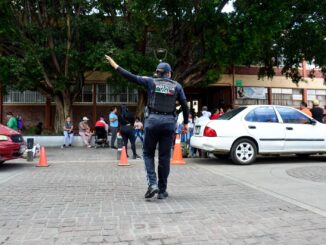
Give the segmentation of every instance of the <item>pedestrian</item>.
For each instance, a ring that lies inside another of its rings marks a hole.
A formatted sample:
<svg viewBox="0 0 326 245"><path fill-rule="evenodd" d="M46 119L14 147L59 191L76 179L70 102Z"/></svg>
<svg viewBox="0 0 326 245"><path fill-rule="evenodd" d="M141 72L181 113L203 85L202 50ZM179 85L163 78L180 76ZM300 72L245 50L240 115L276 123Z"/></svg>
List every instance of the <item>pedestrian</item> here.
<svg viewBox="0 0 326 245"><path fill-rule="evenodd" d="M73 143L74 134L73 129L73 124L70 117L68 116L67 116L65 121L63 129L64 139L64 143L62 147L63 148L67 146L67 142L69 138L69 147L71 147Z"/></svg>
<svg viewBox="0 0 326 245"><path fill-rule="evenodd" d="M210 120L211 114L212 113L208 111L207 106L203 106L202 109L202 117L204 117L208 119L209 120Z"/></svg>
<svg viewBox="0 0 326 245"><path fill-rule="evenodd" d="M211 112L207 111L207 106L203 106L202 109L201 115L196 121L196 123L202 122L210 120Z"/></svg>
<svg viewBox="0 0 326 245"><path fill-rule="evenodd" d="M310 110L312 114L312 117L316 120L322 123L323 122L323 118L324 110L320 107L319 106L319 101L316 99L312 101L313 106L311 110Z"/></svg>
<svg viewBox="0 0 326 245"><path fill-rule="evenodd" d="M18 129L17 125L17 121L16 117L14 117L12 112L7 112L6 116L8 121L7 120L7 125L6 123L7 127L8 127L12 129L17 131Z"/></svg>
<svg viewBox="0 0 326 245"><path fill-rule="evenodd" d="M120 131L126 151L127 155L127 157L129 157L127 147L128 143L128 139L131 144L131 147L133 155L132 158L134 159L139 158L141 157L137 155L136 151L135 140L136 140L134 130L134 125L135 121L133 113L129 112L129 111L126 105L122 105L121 108L121 115L119 119L120 125Z"/></svg>
<svg viewBox="0 0 326 245"><path fill-rule="evenodd" d="M176 120L175 117L175 111L176 99L181 104L184 116L184 131L187 131L188 125L188 108L186 98L183 89L180 84L175 81L171 80L171 66L167 63L160 63L157 67L156 72L157 78L140 76L135 75L117 65L113 59L109 56L105 56L107 60L114 69L121 75L129 80L146 88L147 92L147 98L148 116L145 120L144 133L143 156L147 175L148 188L145 194L145 198L152 198L158 193L157 199L163 199L168 197L167 186L167 182L170 170L170 161L173 135L174 133ZM157 143L158 143L159 156L158 169L158 183L155 168L154 157Z"/></svg>
<svg viewBox="0 0 326 245"><path fill-rule="evenodd" d="M88 120L90 120L85 116L84 116L79 124L79 134L81 137L85 145L89 148L91 148L91 142L92 134L90 130L90 128L88 124Z"/></svg>
<svg viewBox="0 0 326 245"><path fill-rule="evenodd" d="M141 122L139 117L136 117L135 120L134 126L135 132L135 136L136 140L137 140L138 136L143 144L143 123Z"/></svg>
<svg viewBox="0 0 326 245"><path fill-rule="evenodd" d="M312 113L311 112L307 107L307 103L303 101L300 103L300 110L307 115L311 117L312 117Z"/></svg>
<svg viewBox="0 0 326 245"><path fill-rule="evenodd" d="M212 120L217 119L220 115L220 109L216 108L215 109L215 110L213 114L211 115L210 120Z"/></svg>
<svg viewBox="0 0 326 245"><path fill-rule="evenodd" d="M111 136L111 148L116 149L118 148L115 146L115 142L117 137L117 135L119 124L117 112L117 107L113 107L112 109L111 107L111 111L109 115L109 120Z"/></svg>
<svg viewBox="0 0 326 245"><path fill-rule="evenodd" d="M16 118L17 122L17 127L19 132L22 133L24 126L24 122L22 116L18 115Z"/></svg>
<svg viewBox="0 0 326 245"><path fill-rule="evenodd" d="M224 114L224 110L221 106L219 116L223 115Z"/></svg>

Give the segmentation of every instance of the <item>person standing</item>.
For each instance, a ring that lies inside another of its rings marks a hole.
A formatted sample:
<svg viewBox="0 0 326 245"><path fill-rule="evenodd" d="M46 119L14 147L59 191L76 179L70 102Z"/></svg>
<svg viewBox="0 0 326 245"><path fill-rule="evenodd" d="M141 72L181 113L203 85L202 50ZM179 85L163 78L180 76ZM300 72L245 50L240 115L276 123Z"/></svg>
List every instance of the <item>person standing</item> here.
<svg viewBox="0 0 326 245"><path fill-rule="evenodd" d="M121 108L120 125L120 132L122 136L127 155L128 156L127 150L128 140L129 140L131 144L131 148L133 153L133 159L140 158L136 153L136 148L135 143L136 137L135 139L134 129L133 124L134 126L135 121L133 113L129 112L129 111L126 105L122 105Z"/></svg>
<svg viewBox="0 0 326 245"><path fill-rule="evenodd" d="M311 117L312 117L312 113L311 112L307 107L307 103L303 101L300 103L300 110L307 115Z"/></svg>
<svg viewBox="0 0 326 245"><path fill-rule="evenodd" d="M208 111L207 106L203 106L202 109L202 117L204 117L208 119L209 120L210 120L211 114L212 113Z"/></svg>
<svg viewBox="0 0 326 245"><path fill-rule="evenodd" d="M157 199L163 199L168 197L167 186L167 182L170 170L170 162L172 143L175 127L176 120L175 117L175 111L176 99L181 104L184 117L184 132L186 132L188 127L188 115L189 113L185 94L181 85L175 81L171 80L171 66L167 63L159 63L156 69L156 78L150 77L138 76L133 74L119 66L117 64L111 57L106 55L105 57L112 67L121 75L127 79L146 88L147 94L147 105L149 114L145 120L144 134L143 155L147 177L148 188L145 194L145 198L151 198L158 194ZM155 170L154 158L157 142L158 144L159 157L158 168L158 182Z"/></svg>
<svg viewBox="0 0 326 245"><path fill-rule="evenodd" d="M138 136L143 144L143 123L141 122L139 117L136 117L134 125L135 133L135 137L137 140Z"/></svg>
<svg viewBox="0 0 326 245"><path fill-rule="evenodd" d="M320 107L319 106L319 101L316 99L312 101L313 105L313 106L311 110L310 110L312 114L312 117L316 120L322 123L323 122L323 118L324 110Z"/></svg>
<svg viewBox="0 0 326 245"><path fill-rule="evenodd" d="M118 127L119 125L117 111L117 107L113 107L109 115L109 120L111 136L111 148L116 149L118 148L115 146L115 142L117 137Z"/></svg>
<svg viewBox="0 0 326 245"><path fill-rule="evenodd" d="M216 108L215 109L215 110L213 114L211 115L210 120L212 120L217 119L220 115L220 109Z"/></svg>
<svg viewBox="0 0 326 245"><path fill-rule="evenodd" d="M18 129L17 125L17 121L16 117L14 117L12 112L7 112L6 116L8 120L6 125L10 128L17 131Z"/></svg>
<svg viewBox="0 0 326 245"><path fill-rule="evenodd" d="M71 147L73 143L74 132L73 131L73 124L70 117L68 116L65 121L64 128L63 126L64 139L64 143L62 147L62 148L66 147L68 138L69 138L69 147Z"/></svg>

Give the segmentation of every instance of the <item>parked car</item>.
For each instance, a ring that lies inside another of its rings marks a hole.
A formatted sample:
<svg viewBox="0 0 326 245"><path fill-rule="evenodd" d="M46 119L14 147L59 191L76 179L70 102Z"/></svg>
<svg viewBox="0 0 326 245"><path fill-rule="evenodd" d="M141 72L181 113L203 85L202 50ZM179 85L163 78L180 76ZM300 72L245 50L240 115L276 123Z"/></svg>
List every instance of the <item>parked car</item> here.
<svg viewBox="0 0 326 245"><path fill-rule="evenodd" d="M194 134L191 140L191 146L214 154L217 158L224 159L231 158L234 163L241 164L250 164L254 162L258 154L273 154L277 155L290 153L298 156L305 157L317 153L326 153L326 125L318 122L297 109L291 107L274 105L251 105L237 108L226 113L215 120L204 121L195 126Z"/></svg>
<svg viewBox="0 0 326 245"><path fill-rule="evenodd" d="M5 161L18 158L21 157L26 148L26 145L24 140L21 134L20 133L1 124L0 125L0 163L2 163Z"/></svg>

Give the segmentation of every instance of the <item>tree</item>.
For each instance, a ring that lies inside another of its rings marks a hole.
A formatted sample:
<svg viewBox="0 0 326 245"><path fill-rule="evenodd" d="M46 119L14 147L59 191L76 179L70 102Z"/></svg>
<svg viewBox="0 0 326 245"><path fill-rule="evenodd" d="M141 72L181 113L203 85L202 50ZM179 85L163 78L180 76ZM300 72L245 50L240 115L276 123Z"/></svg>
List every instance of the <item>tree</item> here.
<svg viewBox="0 0 326 245"><path fill-rule="evenodd" d="M93 70L98 65L104 54L111 46L109 40L107 42L106 35L108 30L99 16L91 14L94 7L94 1L16 1L0 1L0 76L4 84L14 84L19 90L37 90L56 103L56 113L55 128L56 132L61 131L65 116L72 115L72 103L80 93L85 81L84 72Z"/></svg>
<svg viewBox="0 0 326 245"><path fill-rule="evenodd" d="M172 63L174 72L173 77L185 86L191 86L199 84L205 85L218 79L219 75L224 73L227 68L233 65L242 65L261 64L260 77L268 76L272 78L274 74L274 68L282 61L285 65L283 70L285 75L290 76L294 82L298 82L298 70L303 58L309 62L314 63L325 71L326 36L325 19L325 1L309 0L298 1L288 0L279 0L269 1L255 0L251 1L239 0L234 1L234 11L226 14L222 10L228 1L220 0L211 1L199 0L184 1L180 0L172 1L146 1L135 0L131 1L115 1L115 7L116 11L112 11L113 4L102 4L102 10L115 21L122 16L125 26L131 30L135 41L139 43L145 43L146 49L145 55L153 55L153 49L164 48L170 51L166 61Z"/></svg>

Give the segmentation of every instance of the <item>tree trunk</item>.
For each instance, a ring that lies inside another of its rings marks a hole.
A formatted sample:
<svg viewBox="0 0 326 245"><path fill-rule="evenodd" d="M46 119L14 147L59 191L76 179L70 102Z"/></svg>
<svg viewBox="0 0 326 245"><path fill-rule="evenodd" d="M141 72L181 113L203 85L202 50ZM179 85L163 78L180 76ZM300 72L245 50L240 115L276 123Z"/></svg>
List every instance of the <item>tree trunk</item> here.
<svg viewBox="0 0 326 245"><path fill-rule="evenodd" d="M135 115L141 119L143 119L144 111L144 106L145 108L147 98L146 97L146 92L142 90L139 90L139 98L137 106Z"/></svg>
<svg viewBox="0 0 326 245"><path fill-rule="evenodd" d="M56 95L55 95L53 99L54 99L56 106L55 116L54 127L55 133L59 133L63 131L63 128L66 117L70 116L73 122L72 113L72 102L70 94L66 93L61 93Z"/></svg>

